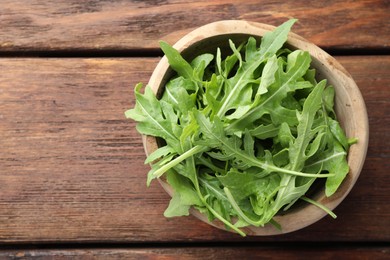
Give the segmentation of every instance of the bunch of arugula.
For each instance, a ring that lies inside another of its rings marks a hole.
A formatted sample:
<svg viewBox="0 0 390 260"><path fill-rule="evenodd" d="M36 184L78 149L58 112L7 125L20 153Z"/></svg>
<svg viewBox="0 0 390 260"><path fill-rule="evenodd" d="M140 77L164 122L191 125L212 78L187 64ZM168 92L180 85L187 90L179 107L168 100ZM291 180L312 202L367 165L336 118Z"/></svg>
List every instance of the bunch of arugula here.
<svg viewBox="0 0 390 260"><path fill-rule="evenodd" d="M311 57L308 52L300 50L292 51L283 47L291 27L296 20L291 19L264 36L259 47L254 38L250 37L247 42L237 46L230 40L231 55L223 59L219 47L215 56L208 53L198 56L189 63L172 47L163 41L159 44L168 59L170 66L177 74L166 84L164 93L159 100L148 85L141 94L142 84L135 86L136 106L125 112L126 117L138 121L137 129L140 133L161 138L165 141L164 145L148 156L145 163L153 163L147 178L147 184L164 174L174 191L173 196L164 214L167 217L189 215L189 208L193 207L206 214L210 220L217 218L228 228L245 235L239 228L250 225L263 226L269 222L280 228L273 218L280 210L288 210L299 198L315 204L333 216L333 212L304 196L317 178L326 178L325 187L326 195L331 196L337 189L349 171L346 156L350 144L338 122L334 110L334 88L327 85L326 80L316 81L315 70L310 68Z"/></svg>

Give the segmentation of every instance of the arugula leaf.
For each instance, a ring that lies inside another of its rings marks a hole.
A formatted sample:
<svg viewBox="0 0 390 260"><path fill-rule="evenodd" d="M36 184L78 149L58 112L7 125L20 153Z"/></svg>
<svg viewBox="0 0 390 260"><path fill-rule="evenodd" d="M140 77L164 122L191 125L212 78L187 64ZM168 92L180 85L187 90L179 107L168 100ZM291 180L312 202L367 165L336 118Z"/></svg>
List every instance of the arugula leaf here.
<svg viewBox="0 0 390 260"><path fill-rule="evenodd" d="M165 90L161 100L165 101L171 104L174 109L177 113L181 120L181 115L187 115L189 111L193 109L196 103L196 96L194 93L190 94L188 92L189 89L191 89L192 83L191 81L187 80L182 77L178 77L168 82L166 86L165 85Z"/></svg>
<svg viewBox="0 0 390 260"><path fill-rule="evenodd" d="M341 144L334 140L331 147L315 157L312 158L305 167L305 170L312 172L321 170L331 172L329 173L334 173L334 176L327 178L325 186L325 193L328 197L334 194L348 173L349 171L349 167L346 158L347 153Z"/></svg>
<svg viewBox="0 0 390 260"><path fill-rule="evenodd" d="M194 205L199 206L203 205L196 192L194 187L188 179L178 174L174 171L171 170L167 172L167 180L168 182L174 190L174 194L168 207L165 211L164 214L165 217L184 216L189 216L189 208Z"/></svg>
<svg viewBox="0 0 390 260"><path fill-rule="evenodd" d="M155 161L161 157L164 157L175 152L170 146L162 146L164 147L160 147L148 156L146 160L145 159L145 164L150 163L151 163L154 161Z"/></svg>
<svg viewBox="0 0 390 260"><path fill-rule="evenodd" d="M298 89L313 87L309 82L303 81L297 82L306 72L310 65L311 59L309 53L298 50L288 55L287 66L287 72L284 71L284 65L281 58L278 59L278 69L275 74L275 79L273 84L268 87L268 92L254 102L251 110L239 119L231 123L226 129L230 129L241 130L245 127L249 127L257 120L267 113L271 115L272 121L278 124L283 122L287 122L291 125L296 125L297 121L295 110L289 110L281 106L280 104L287 95L287 93Z"/></svg>
<svg viewBox="0 0 390 260"><path fill-rule="evenodd" d="M251 135L259 139L266 139L277 136L278 132L279 132L279 128L277 125L269 124L261 124L255 128L250 130Z"/></svg>
<svg viewBox="0 0 390 260"><path fill-rule="evenodd" d="M323 159L323 169L336 174L332 177L327 178L325 186L325 194L329 197L334 194L348 173L349 171L349 167L346 158L346 153L344 149L337 143L335 143L332 155L328 155L333 159L331 160L327 160ZM343 156L337 156L344 154Z"/></svg>
<svg viewBox="0 0 390 260"><path fill-rule="evenodd" d="M274 30L265 34L262 39L260 47L260 51L259 56L261 57L263 56L267 58L271 56L276 53L279 49L283 47L283 45L286 41L288 36L288 32L289 32L292 26L297 20L298 19L291 19L279 26Z"/></svg>
<svg viewBox="0 0 390 260"><path fill-rule="evenodd" d="M289 169L299 171L303 169L307 157L306 153L306 149L311 140L313 120L318 111L322 106L322 94L326 84L326 80L323 80L314 88L305 101L302 113L298 114L299 122L297 129L297 137L294 141L290 141L289 154ZM314 182L315 178L312 179L302 186L296 186L296 176L287 175L283 175L281 179L281 188L278 192L276 199L268 217L268 220L285 205L297 200L306 193L312 183Z"/></svg>
<svg viewBox="0 0 390 260"><path fill-rule="evenodd" d="M345 135L344 131L341 127L338 121L328 118L329 126L331 132L336 140L342 145L345 150L348 150L349 147L348 140Z"/></svg>
<svg viewBox="0 0 390 260"><path fill-rule="evenodd" d="M167 58L171 67L177 72L179 76L183 76L184 78L193 79L194 73L193 69L189 63L183 58L182 57L178 51L172 47L167 43L163 41L160 41L160 46Z"/></svg>
<svg viewBox="0 0 390 260"><path fill-rule="evenodd" d="M225 175L219 175L217 176L223 185L229 189L236 200L239 201L249 197L250 195L254 195L258 196L266 192L269 185L275 178L279 179L279 176L277 174L269 175L265 177L262 176L261 171L257 174L250 173L246 172L241 172L233 168Z"/></svg>
<svg viewBox="0 0 390 260"><path fill-rule="evenodd" d="M276 55L275 55L268 59L268 60L263 70L260 85L256 95L255 100L258 100L261 96L267 92L268 92L268 87L272 85L275 81L275 74L278 69L278 64Z"/></svg>
<svg viewBox="0 0 390 260"><path fill-rule="evenodd" d="M317 84L317 85L309 95L304 104L303 108L302 113L298 114L299 122L297 129L298 134L297 137L291 145L289 149L289 155L290 159L291 169L298 170L302 169L307 158L306 149L312 139L311 137L314 130L312 128L314 118L317 112L321 108L322 100L322 94L324 89L326 85L326 81L324 80Z"/></svg>
<svg viewBox="0 0 390 260"><path fill-rule="evenodd" d="M126 111L125 114L126 117L137 121L138 123L136 127L138 131L144 134L163 138L169 144L173 147L177 144L178 140L177 135L180 134L180 127L173 122L167 121L165 117L167 116L172 118L176 116L169 114L173 112L166 107L164 112L161 103L157 99L149 86L146 86L144 96L139 92L142 87L142 83L136 85L134 92L136 97L136 103L135 108Z"/></svg>
<svg viewBox="0 0 390 260"><path fill-rule="evenodd" d="M192 60L191 64L190 64L193 69L194 73L194 75L197 79L201 81L203 78L206 67L209 65L214 58L215 57L211 54L207 53L206 54L202 54L198 56L193 60Z"/></svg>

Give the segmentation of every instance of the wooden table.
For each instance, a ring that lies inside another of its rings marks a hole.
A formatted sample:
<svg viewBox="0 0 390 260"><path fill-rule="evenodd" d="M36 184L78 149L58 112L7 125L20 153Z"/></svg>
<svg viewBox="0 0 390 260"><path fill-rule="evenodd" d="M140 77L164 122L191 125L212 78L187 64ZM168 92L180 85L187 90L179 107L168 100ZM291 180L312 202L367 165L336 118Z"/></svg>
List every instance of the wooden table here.
<svg viewBox="0 0 390 260"><path fill-rule="evenodd" d="M125 258L169 259L179 257L208 259L223 258L230 259L255 257L328 258L378 259L390 257L390 45L390 4L387 0L345 1L219 1L215 0L199 1L139 1L134 0L106 1L100 0L76 1L2 0L0 6L0 241L2 247L0 257L48 258L52 257ZM134 105L133 88L137 82L147 82L161 55L157 40L164 39L172 44L192 28L214 21L225 19L240 19L277 25L292 17L300 19L292 30L310 40L335 56L352 75L363 94L368 110L370 129L370 141L366 162L357 184L345 200L334 212L339 216L336 220L328 217L302 230L280 236L243 238L235 234L216 229L192 217L165 219L162 214L170 198L156 182L146 189L146 175L148 168L143 162L145 158L140 135L136 132L134 122L125 119L123 112Z"/></svg>

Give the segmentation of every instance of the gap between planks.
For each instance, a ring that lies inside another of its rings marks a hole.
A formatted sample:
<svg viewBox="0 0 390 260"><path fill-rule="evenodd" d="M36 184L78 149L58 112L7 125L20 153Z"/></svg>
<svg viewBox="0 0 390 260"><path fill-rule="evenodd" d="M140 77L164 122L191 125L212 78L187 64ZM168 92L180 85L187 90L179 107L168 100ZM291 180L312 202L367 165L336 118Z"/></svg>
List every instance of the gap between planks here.
<svg viewBox="0 0 390 260"><path fill-rule="evenodd" d="M312 249L321 249L330 248L334 249L339 248L347 249L390 248L390 242L384 242L371 241L361 242L354 242L344 241L341 243L336 241L328 242L289 241L269 242L261 242L261 244L257 241L238 241L194 242L157 242L135 243L111 242L96 242L92 243L88 242L70 243L63 242L41 243L0 243L1 248L0 251L17 249L20 250L58 250L65 249L69 250L88 249L141 249L154 248L159 249L196 248L248 248L274 248L295 249L295 250L311 248Z"/></svg>
<svg viewBox="0 0 390 260"><path fill-rule="evenodd" d="M47 51L41 50L19 51L0 51L0 58L132 58L155 57L161 57L165 54L159 49L155 48L149 49L138 49L96 50L81 49L75 50L55 50ZM379 56L386 55L390 55L390 48L354 48L350 49L346 48L321 48L333 56L363 56L374 55Z"/></svg>

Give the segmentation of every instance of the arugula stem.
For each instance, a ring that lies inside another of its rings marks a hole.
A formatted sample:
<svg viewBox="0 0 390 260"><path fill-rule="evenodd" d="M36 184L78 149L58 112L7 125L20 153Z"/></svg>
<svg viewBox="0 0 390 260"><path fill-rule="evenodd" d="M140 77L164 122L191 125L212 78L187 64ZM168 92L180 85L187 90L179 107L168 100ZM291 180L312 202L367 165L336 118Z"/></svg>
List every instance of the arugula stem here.
<svg viewBox="0 0 390 260"><path fill-rule="evenodd" d="M358 143L358 139L356 138L349 138L348 141L348 145L352 145Z"/></svg>
<svg viewBox="0 0 390 260"><path fill-rule="evenodd" d="M325 206L311 199L304 196L303 196L299 199L303 199L302 200L312 204L323 210L333 218L336 219L337 217L337 215L328 208Z"/></svg>
<svg viewBox="0 0 390 260"><path fill-rule="evenodd" d="M197 174L195 174L194 179L194 185L198 196L204 205L213 215L227 226L238 233L239 234L244 237L246 236L246 234L238 228L234 226L234 225L224 218L210 206L207 202L205 198L202 194L200 190L198 177ZM194 163L193 162L193 167L195 167ZM194 149L196 147L195 145Z"/></svg>
<svg viewBox="0 0 390 260"><path fill-rule="evenodd" d="M262 167L266 167L263 169L267 169L282 173L284 173L297 176L313 178L323 178L332 177L336 175L332 173L327 174L311 173L305 173L291 170L285 169L278 167L270 165L266 165Z"/></svg>
<svg viewBox="0 0 390 260"><path fill-rule="evenodd" d="M153 176L157 178L161 176L168 170L172 168L180 163L186 159L198 153L204 152L208 150L209 148L204 146L198 145L192 148L176 158L155 171L154 173L153 171Z"/></svg>
<svg viewBox="0 0 390 260"><path fill-rule="evenodd" d="M254 167L255 166L256 166L265 170L293 175L297 176L315 178L322 178L331 177L335 175L331 173L327 174L322 174L314 173L316 174L310 173L306 173L290 170L282 168L262 162L256 159L257 158L252 158L248 156L242 152L235 149L228 149L231 147L227 146L225 147L238 156L236 157L244 161L250 161Z"/></svg>
<svg viewBox="0 0 390 260"><path fill-rule="evenodd" d="M218 219L222 222L227 226L229 227L235 231L242 236L245 237L246 235L245 233L221 216L206 202L205 198L201 196L200 191L200 189L198 194L201 200L209 211ZM198 192L198 189L197 190Z"/></svg>
<svg viewBox="0 0 390 260"><path fill-rule="evenodd" d="M272 219L268 222L271 224L277 229L281 231L282 229L281 225L276 221L273 219Z"/></svg>

